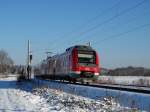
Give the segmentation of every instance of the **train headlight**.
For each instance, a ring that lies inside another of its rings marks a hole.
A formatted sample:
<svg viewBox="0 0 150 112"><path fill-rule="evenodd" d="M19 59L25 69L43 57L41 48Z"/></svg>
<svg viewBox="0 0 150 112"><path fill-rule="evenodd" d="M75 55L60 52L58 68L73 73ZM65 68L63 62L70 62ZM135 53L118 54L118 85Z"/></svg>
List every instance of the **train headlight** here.
<svg viewBox="0 0 150 112"><path fill-rule="evenodd" d="M99 73L94 73L94 75L99 75Z"/></svg>
<svg viewBox="0 0 150 112"><path fill-rule="evenodd" d="M82 72L78 71L73 71L70 73L80 74Z"/></svg>

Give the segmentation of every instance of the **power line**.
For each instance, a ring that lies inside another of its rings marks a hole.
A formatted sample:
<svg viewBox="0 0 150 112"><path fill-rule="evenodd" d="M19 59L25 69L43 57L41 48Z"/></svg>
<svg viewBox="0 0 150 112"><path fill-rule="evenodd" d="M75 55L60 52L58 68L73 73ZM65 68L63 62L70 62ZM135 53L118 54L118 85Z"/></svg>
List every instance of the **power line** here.
<svg viewBox="0 0 150 112"><path fill-rule="evenodd" d="M92 18L86 21L87 22L83 24L74 30L73 30L69 33L72 34L79 31L81 29L89 25L94 21L98 19L100 17L111 11L113 11L111 10L118 6L121 2L121 0L119 0L119 1L109 8L99 14Z"/></svg>
<svg viewBox="0 0 150 112"><path fill-rule="evenodd" d="M118 17L119 17L127 13L140 6L146 2L147 1L149 0L144 0L140 2L133 6L129 8L124 10L110 18L106 20L102 23L98 24L97 25L93 27L88 29L88 30L85 31L80 33L79 36L83 35L92 31L98 28L103 25L108 23L112 21ZM77 42L82 41L80 40L82 39L75 41Z"/></svg>
<svg viewBox="0 0 150 112"><path fill-rule="evenodd" d="M144 0L131 7L122 11L114 16L106 20L102 23L98 24L97 25L93 27L88 29L88 30L85 31L80 33L80 35L82 35L92 31L96 29L105 24L106 24L120 16L122 16L122 15L127 13L132 10L138 7L147 1L149 0ZM61 40L57 40L60 41L64 40L66 39L59 39ZM117 4L113 5L116 6L117 6ZM56 41L54 44L56 45ZM78 40L81 41L81 40L82 39ZM110 8L109 10L111 11ZM118 2L118 4L119 4L119 3ZM96 16L95 17L96 19ZM92 20L92 19L91 18L91 20ZM88 23L87 22L87 24L88 24ZM66 42L67 41L65 41L65 42Z"/></svg>
<svg viewBox="0 0 150 112"><path fill-rule="evenodd" d="M110 36L107 37L99 41L93 43L95 44L99 44L105 41L109 40L120 37L121 36L122 36L135 31L143 28L148 27L150 26L150 23L146 24L144 24L131 29L126 31L122 32L121 33Z"/></svg>
<svg viewBox="0 0 150 112"><path fill-rule="evenodd" d="M100 17L105 15L107 13L111 11L113 11L111 10L118 6L121 2L121 0L117 0L119 1L112 6L102 12L94 17L88 20L83 24L78 27L74 30L70 31L69 33L55 39L56 42L57 40L62 38L63 37L64 37L66 38L64 39L58 41L62 41L61 42L66 40L67 38L66 37L69 37L69 35L73 35L75 33L79 31L83 28L89 25ZM52 44L53 44L53 43L52 42ZM55 44L54 43L54 45L55 45Z"/></svg>
<svg viewBox="0 0 150 112"><path fill-rule="evenodd" d="M128 21L129 22L123 23L124 24L120 26L123 27L123 25L127 25L126 26L130 24L130 23L134 21L135 23L135 21L138 22L136 20L140 19L136 17L133 18ZM92 36L100 33L98 32L95 33L87 37L88 38L93 37L93 39L97 37L93 36L95 37ZM150 12L146 13L145 13L140 16L143 17L144 17L150 14ZM116 26L118 27L113 27L113 29L112 30L120 28L121 27ZM111 30L111 29L110 28L110 30Z"/></svg>

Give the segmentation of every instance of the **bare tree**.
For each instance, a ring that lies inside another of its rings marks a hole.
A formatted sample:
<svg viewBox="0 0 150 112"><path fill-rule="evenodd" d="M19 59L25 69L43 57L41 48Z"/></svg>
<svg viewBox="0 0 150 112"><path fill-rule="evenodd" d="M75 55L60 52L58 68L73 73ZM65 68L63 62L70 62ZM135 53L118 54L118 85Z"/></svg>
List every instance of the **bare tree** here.
<svg viewBox="0 0 150 112"><path fill-rule="evenodd" d="M0 50L0 73L6 73L11 72L11 68L13 65L13 61L8 55L8 53L3 50Z"/></svg>

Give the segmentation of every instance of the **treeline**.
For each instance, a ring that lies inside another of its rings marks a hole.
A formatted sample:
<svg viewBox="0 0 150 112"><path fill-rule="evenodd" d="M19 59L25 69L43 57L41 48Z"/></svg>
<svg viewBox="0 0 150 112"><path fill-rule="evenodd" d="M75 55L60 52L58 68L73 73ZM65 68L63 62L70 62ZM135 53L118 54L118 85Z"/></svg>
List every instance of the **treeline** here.
<svg viewBox="0 0 150 112"><path fill-rule="evenodd" d="M122 68L118 68L111 70L106 69L102 69L102 74L112 76L150 76L150 69L147 69L143 67L135 67L129 66L131 67Z"/></svg>
<svg viewBox="0 0 150 112"><path fill-rule="evenodd" d="M0 73L2 74L6 74L12 72L14 67L13 68L14 63L12 59L11 59L6 51L2 50L0 50Z"/></svg>

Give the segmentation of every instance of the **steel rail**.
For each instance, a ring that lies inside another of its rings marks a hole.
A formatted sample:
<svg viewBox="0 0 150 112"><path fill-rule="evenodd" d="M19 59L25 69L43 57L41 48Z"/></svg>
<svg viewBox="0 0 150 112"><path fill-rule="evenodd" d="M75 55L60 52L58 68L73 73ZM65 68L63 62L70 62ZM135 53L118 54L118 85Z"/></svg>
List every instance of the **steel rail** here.
<svg viewBox="0 0 150 112"><path fill-rule="evenodd" d="M146 94L150 94L150 89L145 89L141 88L143 89L136 87L138 86L132 86L134 87L130 86L125 86L119 85L115 86L117 85L111 85L97 84L84 84L77 82L78 83L73 83L65 81L63 82L64 81L54 80L40 79L40 80L49 81L57 83L66 84L78 85L82 86L91 87L100 88L114 90L123 91L130 92L139 93ZM39 80L39 78L37 79Z"/></svg>

